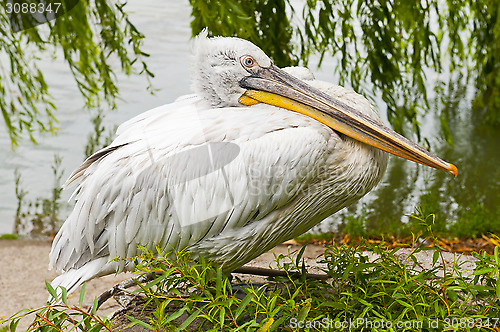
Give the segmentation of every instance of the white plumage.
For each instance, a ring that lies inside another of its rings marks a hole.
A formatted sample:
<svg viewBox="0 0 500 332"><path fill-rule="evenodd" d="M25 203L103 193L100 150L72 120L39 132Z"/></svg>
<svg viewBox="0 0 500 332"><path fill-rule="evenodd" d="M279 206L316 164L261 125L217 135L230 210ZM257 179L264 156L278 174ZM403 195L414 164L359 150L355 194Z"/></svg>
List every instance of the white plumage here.
<svg viewBox="0 0 500 332"><path fill-rule="evenodd" d="M229 272L282 242L303 233L331 214L361 198L379 182L386 168L388 158L385 152L339 133L311 117L267 104L245 106L237 100L246 90L239 81L250 73L243 68L248 55L262 67L271 67L271 60L258 48L249 42L234 38L208 38L202 36L196 41L194 83L195 94L182 97L170 104L159 107L139 115L121 125L112 144L89 158L69 178L66 185L77 184L75 207L54 240L49 265L64 273L52 281L53 286L65 286L70 292L90 278L132 268L111 260L116 257L131 257L138 254L137 245L144 245L153 249L156 243L165 250L188 248L194 256L203 255L206 259L222 266ZM307 69L290 68L285 70L379 123L379 116L366 99L352 91L328 83L315 81Z"/></svg>

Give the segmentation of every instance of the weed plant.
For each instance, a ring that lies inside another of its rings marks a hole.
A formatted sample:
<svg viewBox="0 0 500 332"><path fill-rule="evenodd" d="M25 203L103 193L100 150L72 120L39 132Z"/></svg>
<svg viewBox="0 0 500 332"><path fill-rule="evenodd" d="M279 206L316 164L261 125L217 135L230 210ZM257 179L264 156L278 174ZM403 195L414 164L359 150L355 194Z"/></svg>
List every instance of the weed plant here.
<svg viewBox="0 0 500 332"><path fill-rule="evenodd" d="M85 158L86 159L99 150L112 143L114 135L117 129L117 125L110 128L106 128L103 123L105 116L102 110L99 110L96 115L91 118L91 120L93 127L93 132L90 133L87 138L87 142L84 150Z"/></svg>
<svg viewBox="0 0 500 332"><path fill-rule="evenodd" d="M374 251L376 258L371 260L354 246L328 247L320 259L330 279L320 280L306 278L307 270L303 258L304 247L293 257L281 255L276 257L278 268L286 273L286 277L278 277L261 287L247 284L238 291L220 268L213 267L200 257L194 262L188 252L177 252L160 255L144 248L142 256L132 259L140 274L155 272L158 276L132 292L144 299L144 304L152 309L144 318L128 317L131 326L136 325L152 331L183 331L187 329L197 331L326 331L330 330L363 331L494 331L500 329L500 284L499 280L500 258L498 246L493 254L475 253L475 270L465 274L458 266L447 267L439 248L415 247L409 255L400 255L397 249L388 250L383 244L374 245L363 243L363 249ZM98 316L96 300L89 311L82 309L84 290L83 286L79 306L70 306L67 301L66 291L62 288L60 303L52 302L36 310L24 310L9 318L0 321L0 325L9 324L10 331L15 331L18 321L30 313L37 314L28 331L112 331L112 321ZM432 258L432 269L425 270L414 255L424 251ZM55 299L56 291L47 283L47 290Z"/></svg>
<svg viewBox="0 0 500 332"><path fill-rule="evenodd" d="M34 238L48 236L50 237L56 234L62 223L61 210L64 210L64 204L61 199L64 170L61 169L62 158L54 154L54 161L51 167L54 181L51 189L51 193L49 197L38 197L33 201L25 199L28 193L22 186L20 172L16 169L14 173L15 181L15 193L17 200L17 206L14 225L14 236L21 235ZM100 110L91 120L93 127L93 132L89 134L85 148L85 158L86 158L111 143L117 127L107 128L103 125L104 114Z"/></svg>
<svg viewBox="0 0 500 332"><path fill-rule="evenodd" d="M14 227L15 234L24 235L28 235L32 237L43 236L51 236L55 234L60 226L60 212L61 208L62 178L64 171L60 169L62 160L58 155L54 155L54 160L52 167L54 183L52 187L50 197L46 198L38 198L33 201L27 201L25 196L29 193L21 187L21 175L17 169L15 172L15 192L17 200L17 206Z"/></svg>

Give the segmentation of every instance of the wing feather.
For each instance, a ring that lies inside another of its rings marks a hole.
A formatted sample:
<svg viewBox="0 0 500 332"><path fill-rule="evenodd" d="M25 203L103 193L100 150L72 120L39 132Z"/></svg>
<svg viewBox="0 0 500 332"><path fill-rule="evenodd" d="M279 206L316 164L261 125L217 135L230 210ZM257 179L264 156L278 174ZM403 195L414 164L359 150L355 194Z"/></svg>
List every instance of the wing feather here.
<svg viewBox="0 0 500 332"><path fill-rule="evenodd" d="M317 166L325 163L334 132L314 120L276 108L254 106L248 108L205 109L198 98L188 98L145 113L123 124L118 131L118 136L109 148L104 149L89 158L71 176L67 183L79 183L75 209L56 238L50 256L51 263L59 270L75 269L103 254L108 254L109 258L135 256L138 244L152 247L157 243L166 249L182 249L211 237L220 236L263 218L274 210L287 204L317 176ZM246 125L234 128L239 122Z"/></svg>

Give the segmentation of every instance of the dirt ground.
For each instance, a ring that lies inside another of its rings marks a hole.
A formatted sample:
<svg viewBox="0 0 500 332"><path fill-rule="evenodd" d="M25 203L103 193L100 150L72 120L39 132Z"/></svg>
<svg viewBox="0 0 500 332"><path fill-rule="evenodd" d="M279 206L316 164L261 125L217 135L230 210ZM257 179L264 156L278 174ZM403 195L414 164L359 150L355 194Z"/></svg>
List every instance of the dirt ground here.
<svg viewBox="0 0 500 332"><path fill-rule="evenodd" d="M14 240L0 240L0 318L8 317L22 309L28 308L33 309L44 305L48 297L48 293L45 288L45 280L50 281L57 275L54 271L48 271L48 256L51 245L50 241ZM130 273L123 273L116 276L108 276L95 279L87 282L84 304L91 304L94 298L117 283L134 276ZM248 266L269 267L270 262L273 262L275 254L286 254L298 251L300 246L292 244L283 244L264 254L247 264ZM304 254L306 264L314 268L309 272L319 272L320 267L316 258L324 252L324 247L315 245L308 245ZM475 267L472 256L461 256L457 254L446 253L445 258L447 265L460 264L463 270L470 271ZM109 299L97 312L102 316L109 316L116 311L121 308L114 299ZM427 251L417 254L418 260L422 263L424 268L431 266L432 258L432 252ZM18 331L25 331L31 320L27 318L19 323ZM68 301L72 304L78 304L78 295L72 295ZM365 251L364 255L375 257L370 253ZM252 278L254 282L262 281L257 278ZM401 250L402 254L408 250Z"/></svg>
<svg viewBox="0 0 500 332"><path fill-rule="evenodd" d="M44 305L49 295L45 287L45 280L50 281L58 275L53 271L48 271L49 255L51 243L47 241L17 240L0 240L0 317L8 317L22 309L33 309ZM87 283L84 303L91 304L94 298L118 282L131 277L129 273L116 276L108 276L93 280ZM102 315L108 315L120 308L114 300L105 303L101 310ZM17 331L25 331L32 319L27 318L22 320L18 327ZM79 297L73 294L68 302L77 305Z"/></svg>

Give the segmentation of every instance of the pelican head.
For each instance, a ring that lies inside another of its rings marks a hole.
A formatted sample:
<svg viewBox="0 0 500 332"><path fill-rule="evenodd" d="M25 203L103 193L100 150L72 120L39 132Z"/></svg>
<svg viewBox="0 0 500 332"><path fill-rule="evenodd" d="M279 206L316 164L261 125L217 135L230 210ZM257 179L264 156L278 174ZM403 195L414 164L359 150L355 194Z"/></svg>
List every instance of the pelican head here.
<svg viewBox="0 0 500 332"><path fill-rule="evenodd" d="M272 61L261 49L250 42L239 38L228 38L222 37L206 38L206 32L202 32L197 38L195 45L195 69L193 87L195 92L204 97L213 107L240 106L239 98L247 90L240 86L240 81L245 77L250 75L245 66L241 61L247 56L259 63L260 66L268 67L272 66Z"/></svg>
<svg viewBox="0 0 500 332"><path fill-rule="evenodd" d="M221 37L207 38L206 32L202 32L197 38L195 49L196 61L194 87L195 92L202 96L214 107L221 107L249 105L263 103L287 109L313 118L334 130L361 142L406 159L444 171L456 176L459 170L453 165L446 162L367 115L311 86L274 65L271 59L259 48L250 42L237 38L225 38Z"/></svg>

